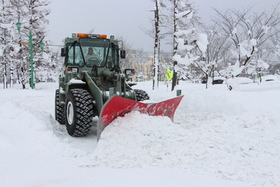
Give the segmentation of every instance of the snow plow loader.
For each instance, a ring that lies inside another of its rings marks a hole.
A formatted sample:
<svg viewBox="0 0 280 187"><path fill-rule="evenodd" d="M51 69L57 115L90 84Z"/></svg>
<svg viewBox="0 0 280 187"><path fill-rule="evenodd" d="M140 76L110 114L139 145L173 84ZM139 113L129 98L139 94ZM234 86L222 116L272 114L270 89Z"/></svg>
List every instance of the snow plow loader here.
<svg viewBox="0 0 280 187"><path fill-rule="evenodd" d="M132 75L135 70L129 69L121 70L119 64L120 58L125 58L126 52L119 47L121 43L112 36L108 39L106 35L77 33L65 39L64 46L61 50L61 56L64 57L63 73L59 78L59 87L55 93L55 119L61 124L65 124L69 135L76 137L85 136L91 131L93 117L98 116L97 129L97 138L99 139L101 133L105 127L118 117L122 116L134 110L154 116L167 116L173 120L174 114L183 96L179 96L168 100L157 103L148 103L140 102L150 99L146 91L137 89L132 89L133 83L127 83L128 77Z"/></svg>

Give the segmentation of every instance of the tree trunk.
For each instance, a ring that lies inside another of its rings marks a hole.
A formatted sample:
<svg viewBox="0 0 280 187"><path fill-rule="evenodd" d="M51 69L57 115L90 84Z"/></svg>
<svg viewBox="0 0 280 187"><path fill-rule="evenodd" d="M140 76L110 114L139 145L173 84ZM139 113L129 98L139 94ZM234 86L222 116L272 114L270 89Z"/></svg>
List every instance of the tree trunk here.
<svg viewBox="0 0 280 187"><path fill-rule="evenodd" d="M174 57L177 53L178 48L178 44L176 39L177 37L175 33L177 32L177 17L176 19L177 11L177 0L173 0L173 9L174 7L173 12L173 55ZM177 80L178 80L176 69L177 61L174 60L173 63L173 71L172 86L171 91L173 91L178 82Z"/></svg>
<svg viewBox="0 0 280 187"><path fill-rule="evenodd" d="M154 65L153 72L154 70L153 85L153 89L154 91L155 87L158 87L158 75L159 59L159 31L160 33L159 26L159 11L158 0L155 1L156 5L156 10L154 11L155 17L155 35L154 52Z"/></svg>
<svg viewBox="0 0 280 187"><path fill-rule="evenodd" d="M172 82L172 86L171 91L173 91L175 87L178 83L178 81L177 72L175 71L177 63L177 61L174 61L173 75Z"/></svg>

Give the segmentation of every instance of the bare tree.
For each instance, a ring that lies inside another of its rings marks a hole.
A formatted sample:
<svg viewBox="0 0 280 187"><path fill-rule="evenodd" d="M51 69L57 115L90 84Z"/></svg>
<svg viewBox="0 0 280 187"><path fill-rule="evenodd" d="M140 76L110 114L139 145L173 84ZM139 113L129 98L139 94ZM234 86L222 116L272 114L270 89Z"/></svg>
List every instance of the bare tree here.
<svg viewBox="0 0 280 187"><path fill-rule="evenodd" d="M195 24L199 23L199 18L195 15L196 11L194 9L192 4L187 1L189 0L169 0L172 4L172 25L173 31L172 29L173 39L173 56L174 57L180 54L178 54L179 40L180 40L179 35L182 36L181 31L184 31L192 29L195 25ZM172 86L171 90L174 90L175 87L178 83L179 77L178 73L178 69L181 69L179 65L177 60L174 58L173 59L173 71Z"/></svg>
<svg viewBox="0 0 280 187"><path fill-rule="evenodd" d="M132 44L128 43L123 37L119 37L118 40L121 41L122 41L122 46L123 48L126 52L126 57L125 59L121 59L120 63L120 67L121 69L125 69L126 68L130 69L134 68L131 66L133 66L131 60L132 59L134 54L133 53L134 50L132 50Z"/></svg>
<svg viewBox="0 0 280 187"><path fill-rule="evenodd" d="M224 36L217 30L215 25L213 26L206 29L206 30L208 42L206 53L204 60L204 63L201 63L195 62L195 66L200 69L200 70L203 74L203 78L205 78L207 82L206 87L213 82L214 78L214 73L220 65L220 67L226 67L229 60L229 56L230 51L229 51L231 43L227 42L228 38Z"/></svg>
<svg viewBox="0 0 280 187"><path fill-rule="evenodd" d="M250 67L255 68L258 60L262 58L263 49L267 47L270 38L276 35L275 34L279 33L279 29L277 33L277 28L279 28L280 22L280 15L277 11L278 4L271 13L263 12L259 13L251 12L252 7L244 11L234 10L228 10L224 12L214 9L216 13L216 17L213 19L215 23L217 28L223 33L224 37L229 38L228 42L231 42L232 45L233 55L235 55L235 60L239 68L235 70L234 74L237 76L242 73L245 73Z"/></svg>

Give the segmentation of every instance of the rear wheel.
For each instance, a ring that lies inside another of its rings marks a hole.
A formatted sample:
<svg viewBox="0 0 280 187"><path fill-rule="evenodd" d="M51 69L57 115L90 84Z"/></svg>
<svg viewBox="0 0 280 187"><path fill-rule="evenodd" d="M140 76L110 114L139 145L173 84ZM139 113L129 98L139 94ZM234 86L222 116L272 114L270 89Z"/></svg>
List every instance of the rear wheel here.
<svg viewBox="0 0 280 187"><path fill-rule="evenodd" d="M65 120L64 107L65 105L64 104L60 104L59 99L59 89L57 89L55 93L55 120L57 120L60 124L64 125L62 124L65 124Z"/></svg>
<svg viewBox="0 0 280 187"><path fill-rule="evenodd" d="M149 100L150 98L147 92L143 90L138 89L134 89L134 90L136 94L136 100L139 101Z"/></svg>
<svg viewBox="0 0 280 187"><path fill-rule="evenodd" d="M77 137L86 136L90 131L92 126L93 110L93 105L92 100L90 95L87 90L81 89L71 89L73 90L69 90L66 101L65 106L66 127L69 135Z"/></svg>

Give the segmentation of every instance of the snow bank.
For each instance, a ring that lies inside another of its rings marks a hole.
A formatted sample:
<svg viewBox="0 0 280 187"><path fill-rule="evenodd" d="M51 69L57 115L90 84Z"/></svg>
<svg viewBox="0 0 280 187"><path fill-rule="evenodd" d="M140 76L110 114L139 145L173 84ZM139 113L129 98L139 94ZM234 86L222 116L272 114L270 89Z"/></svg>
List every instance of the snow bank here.
<svg viewBox="0 0 280 187"><path fill-rule="evenodd" d="M277 161L278 160L279 150L276 145L280 143L279 133L280 134L279 122L280 118L277 114L280 110L280 106L272 103L276 100L274 91L260 92L253 93L241 92L234 93L228 91L225 85L217 86L203 92L192 90L193 93L186 92L186 97L182 102L175 116L175 124L163 117L152 117L134 112L116 120L103 132L97 148L91 156L94 166L103 166L117 168L148 168L152 167L173 168L182 169L188 172L222 178L237 181L249 181L253 184L269 186L274 186L280 182L278 174L280 166ZM223 87L218 94L216 88L222 88ZM275 98L267 97L263 96L269 95Z"/></svg>
<svg viewBox="0 0 280 187"><path fill-rule="evenodd" d="M93 161L98 166L104 166L116 168L144 168L157 167L178 169L183 169L190 173L208 175L229 179L235 181L248 181L259 184L276 185L275 181L280 181L278 174L280 166L278 162L278 158L273 156L279 155L279 151L276 147L280 144L279 133L280 135L279 122L280 118L276 118L270 115L262 114L264 115L247 114L235 116L229 116L224 114L212 113L188 114L179 119L179 124L175 124L171 122L163 117L151 117L135 112L127 115L126 117L118 119L105 129L99 142L98 146L93 155Z"/></svg>

